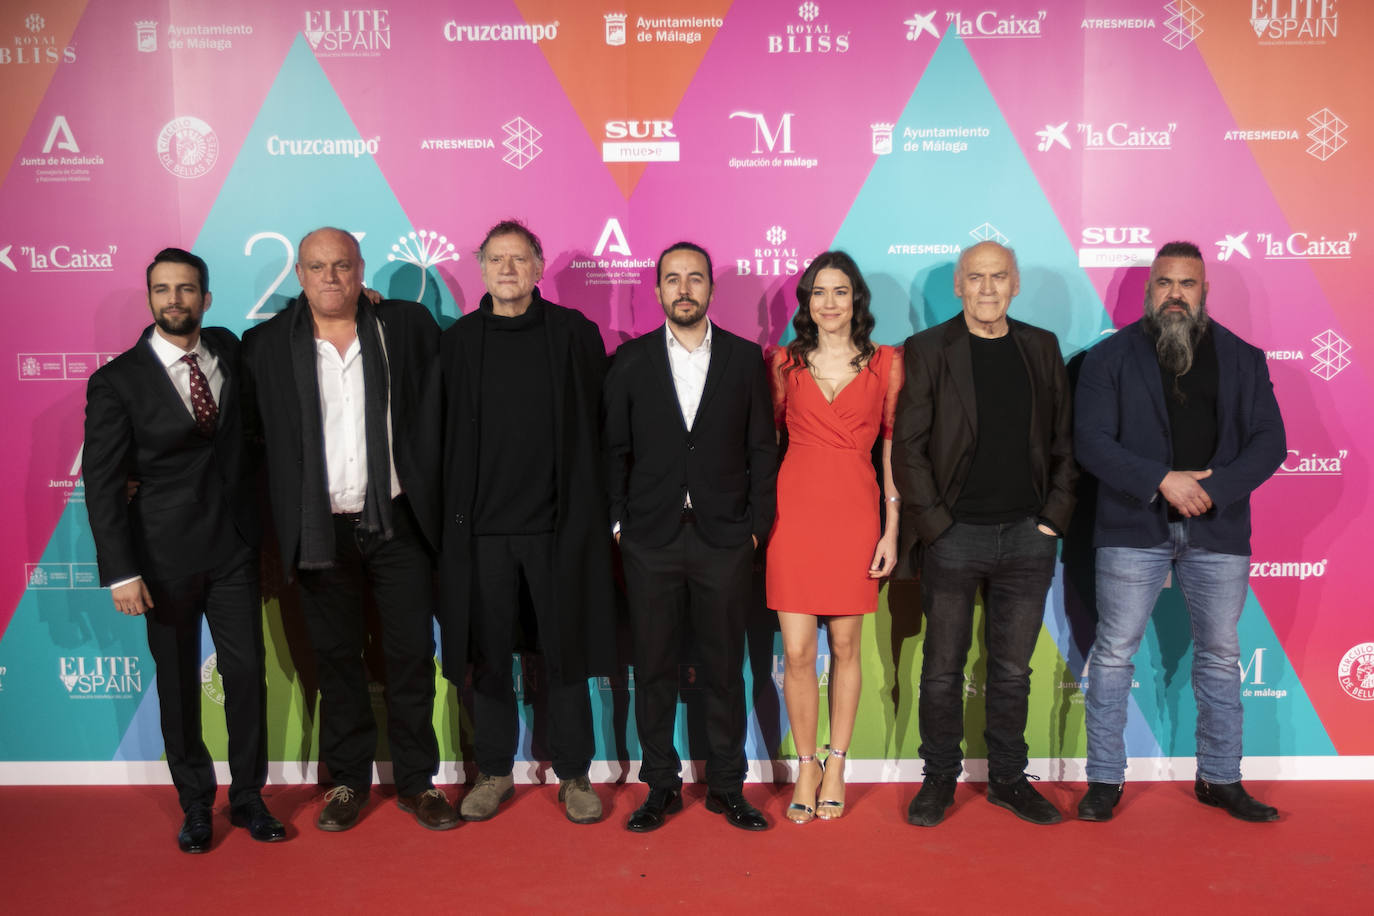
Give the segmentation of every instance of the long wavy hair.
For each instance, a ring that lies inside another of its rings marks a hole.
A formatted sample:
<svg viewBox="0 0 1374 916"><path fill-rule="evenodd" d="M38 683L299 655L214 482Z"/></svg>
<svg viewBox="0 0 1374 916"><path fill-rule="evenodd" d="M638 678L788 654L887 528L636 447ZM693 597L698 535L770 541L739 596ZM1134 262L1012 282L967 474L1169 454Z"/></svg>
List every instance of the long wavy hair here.
<svg viewBox="0 0 1374 916"><path fill-rule="evenodd" d="M876 323L870 309L871 293L856 263L846 252L827 251L816 257L801 276L796 291L799 306L792 322L796 337L787 345L788 363L786 371L791 372L809 364L809 355L818 348L819 330L810 313L810 303L816 277L822 269L836 269L845 274L851 285L852 314L850 328L851 340L858 352L851 362L855 370L863 370L877 351L870 338Z"/></svg>

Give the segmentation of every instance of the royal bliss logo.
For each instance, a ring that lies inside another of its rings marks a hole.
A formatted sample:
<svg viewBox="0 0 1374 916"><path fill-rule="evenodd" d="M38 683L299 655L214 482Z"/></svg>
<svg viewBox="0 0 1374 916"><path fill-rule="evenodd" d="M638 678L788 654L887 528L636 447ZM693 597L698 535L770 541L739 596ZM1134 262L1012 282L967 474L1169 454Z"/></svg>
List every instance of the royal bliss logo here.
<svg viewBox="0 0 1374 916"><path fill-rule="evenodd" d="M47 23L44 17L36 12L30 12L15 24L17 31L12 34L9 41L0 43L0 66L12 64L19 65L35 65L73 63L76 59L75 47L69 44L59 45L56 38L47 33Z"/></svg>
<svg viewBox="0 0 1374 916"><path fill-rule="evenodd" d="M781 31L767 35L766 46L769 54L844 54L850 49L850 31L835 31L829 23L821 19L821 10L818 4L813 2L803 2L796 9L796 21L787 23Z"/></svg>
<svg viewBox="0 0 1374 916"><path fill-rule="evenodd" d="M813 258L799 258L797 248L783 244L788 240L788 232L782 226L772 225L763 233L767 246L753 249L753 257L736 259L736 272L737 276L790 277L798 274L809 266Z"/></svg>

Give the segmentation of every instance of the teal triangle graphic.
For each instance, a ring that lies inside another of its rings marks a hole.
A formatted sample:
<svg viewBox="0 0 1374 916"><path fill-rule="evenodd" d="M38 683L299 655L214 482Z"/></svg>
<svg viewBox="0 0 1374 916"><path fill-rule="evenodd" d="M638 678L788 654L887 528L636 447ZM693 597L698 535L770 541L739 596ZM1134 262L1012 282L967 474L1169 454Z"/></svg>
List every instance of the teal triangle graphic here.
<svg viewBox="0 0 1374 916"><path fill-rule="evenodd" d="M4 668L3 703L8 712L0 717L0 761L116 760L116 749L138 716L143 698L155 689L155 668L148 650L144 620L117 613L106 590L98 587L94 546L86 515L83 488L78 484L68 501L39 562L28 570L28 585L0 642L0 668ZM161 755L161 738L158 734L156 753Z"/></svg>
<svg viewBox="0 0 1374 916"><path fill-rule="evenodd" d="M307 232L327 224L361 235L360 242L366 267L365 282L388 297L423 301L437 317L457 318L458 310L436 267L457 253L446 237L413 228L373 157L382 144L400 141L386 137L362 137L302 35L296 37L196 242L196 249L210 264L214 306L207 320L239 332L283 309L300 291L293 269L298 242Z"/></svg>
<svg viewBox="0 0 1374 916"><path fill-rule="evenodd" d="M1247 597L1238 626L1241 649L1240 668L1244 716L1243 753L1248 756L1333 755L1337 752L1252 591ZM1195 734L1197 715L1191 684L1193 653L1190 638L1190 620L1177 582L1163 592L1135 659L1137 685L1132 690L1132 719L1137 713L1151 727L1159 746L1133 745L1128 731L1127 756L1160 753L1166 756L1193 756L1196 752Z"/></svg>
<svg viewBox="0 0 1374 916"><path fill-rule="evenodd" d="M953 270L959 251L989 237L1016 250L1021 274L1020 293L1011 306L1010 316L1055 331L1066 354L1087 346L1111 325L1094 289L1077 263L1077 255L961 38L947 32L893 130L893 151L879 158L834 239L834 247L849 251L864 268L872 291L877 340L890 344L954 316L961 307L953 292Z"/></svg>

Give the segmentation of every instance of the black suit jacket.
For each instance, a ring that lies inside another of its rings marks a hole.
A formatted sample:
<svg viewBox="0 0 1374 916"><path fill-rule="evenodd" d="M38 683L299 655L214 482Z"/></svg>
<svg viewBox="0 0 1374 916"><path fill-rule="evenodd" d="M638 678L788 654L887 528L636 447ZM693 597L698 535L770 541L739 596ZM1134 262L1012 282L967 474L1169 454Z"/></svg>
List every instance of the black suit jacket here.
<svg viewBox="0 0 1374 916"><path fill-rule="evenodd" d="M700 404L692 430L686 429L671 373L663 326L621 345L605 382L604 448L611 523L620 522L622 535L651 548L666 544L680 531L684 494L690 492L699 532L706 542L719 547L737 546L754 536L762 546L774 522L777 444L764 360L759 346L713 325L710 363Z"/></svg>
<svg viewBox="0 0 1374 916"><path fill-rule="evenodd" d="M96 546L101 585L139 576L155 581L209 570L230 559L235 550L258 545L259 531L245 457L241 412L239 342L231 332L217 327L202 328L201 339L218 362L222 376L216 432L210 440L198 435L194 419L148 341L154 327L146 328L138 344L95 372L88 382L83 467L87 509ZM130 476L140 482L136 495L129 501L126 488Z"/></svg>
<svg viewBox="0 0 1374 916"><path fill-rule="evenodd" d="M548 358L554 386L554 431L556 487L555 572L560 667L568 683L613 671L615 660L615 610L610 545L605 525L606 499L601 480L599 413L607 360L604 345L596 325L579 312L542 299L537 288L533 294L543 305ZM477 310L462 317L442 334L435 382L443 419L441 586L439 612L446 677L461 685L467 659L470 616L478 600L474 586L472 520L479 466L479 406L486 321ZM483 297L481 309L490 309L490 294Z"/></svg>
<svg viewBox="0 0 1374 916"><path fill-rule="evenodd" d="M952 510L971 467L976 442L977 418L969 332L962 311L948 321L910 337L905 344L905 383L899 398L894 427L892 466L894 478L903 502L903 533L913 532L925 545L934 541L954 522ZM1074 504L1077 469L1073 459L1071 394L1062 354L1054 333L1008 318L1009 332L1024 362L1031 387L1030 439L1027 444L1036 496L1042 502L1039 514L1061 532L1067 531ZM904 535L899 562L911 562L912 538Z"/></svg>
<svg viewBox="0 0 1374 916"><path fill-rule="evenodd" d="M295 314L309 307L303 295L267 322L249 330L244 334L245 402L250 407L250 433L266 450L269 495L284 568L290 578L296 564L301 528L302 447L301 430L302 419L294 378L290 333ZM438 543L438 505L436 484L438 444L437 421L420 415L425 374L438 352L439 328L429 311L415 302L385 299L374 308L382 328L390 373L393 452L397 476L426 539L435 550Z"/></svg>

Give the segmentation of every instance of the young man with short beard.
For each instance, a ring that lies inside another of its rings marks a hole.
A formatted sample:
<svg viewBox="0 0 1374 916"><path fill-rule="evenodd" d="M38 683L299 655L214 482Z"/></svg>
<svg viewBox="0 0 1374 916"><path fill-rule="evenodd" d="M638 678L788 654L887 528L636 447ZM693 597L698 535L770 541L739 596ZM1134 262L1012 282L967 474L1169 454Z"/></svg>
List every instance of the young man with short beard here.
<svg viewBox="0 0 1374 916"><path fill-rule="evenodd" d="M1246 821L1276 821L1278 812L1251 797L1241 785L1242 715L1240 688L1238 622L1248 589L1251 492L1271 476L1286 455L1284 427L1262 352L1208 317L1204 261L1196 244L1172 241L1160 249L1152 265L1143 316L1087 352L1076 391L1075 452L1082 467L1100 480L1094 535L1098 621L1086 698L1088 792L1077 808L1081 820L1109 821L1122 792L1126 762L1124 731L1134 668L1132 662L1159 594L1171 570L1176 574L1192 620L1194 647L1192 679L1198 709L1196 797Z"/></svg>

